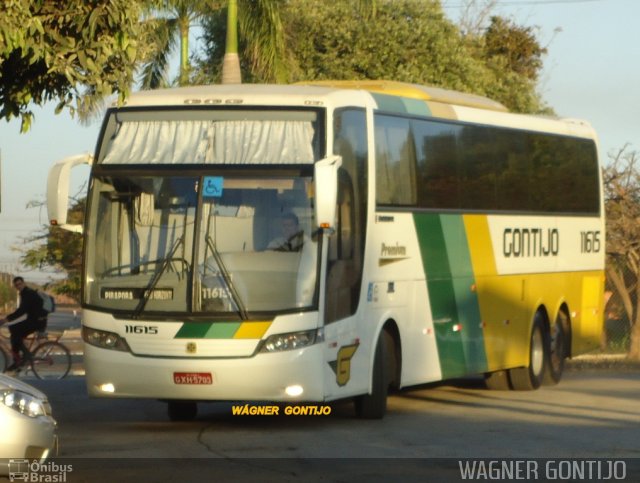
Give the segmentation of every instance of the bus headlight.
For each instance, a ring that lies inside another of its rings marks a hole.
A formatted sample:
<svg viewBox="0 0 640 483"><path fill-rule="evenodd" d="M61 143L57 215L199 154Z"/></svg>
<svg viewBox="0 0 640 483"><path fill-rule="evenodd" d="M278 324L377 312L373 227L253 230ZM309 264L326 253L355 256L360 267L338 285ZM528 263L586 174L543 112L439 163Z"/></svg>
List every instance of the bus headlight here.
<svg viewBox="0 0 640 483"><path fill-rule="evenodd" d="M83 326L82 331L82 338L87 344L102 348L126 352L130 352L130 349L125 339L119 336L118 334L111 332L99 330Z"/></svg>
<svg viewBox="0 0 640 483"><path fill-rule="evenodd" d="M259 352L264 353L268 353L291 350L302 348L324 341L324 334L322 329L314 329L312 330L279 334L275 334L270 336L263 342Z"/></svg>

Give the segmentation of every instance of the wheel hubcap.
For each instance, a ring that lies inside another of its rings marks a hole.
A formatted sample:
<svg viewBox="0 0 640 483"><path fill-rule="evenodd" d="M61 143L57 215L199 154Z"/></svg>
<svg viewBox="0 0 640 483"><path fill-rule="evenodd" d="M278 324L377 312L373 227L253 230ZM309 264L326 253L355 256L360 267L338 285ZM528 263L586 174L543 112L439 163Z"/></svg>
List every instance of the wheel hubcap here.
<svg viewBox="0 0 640 483"><path fill-rule="evenodd" d="M531 366L533 373L537 376L541 374L543 369L544 361L544 347L542 335L540 329L535 329L535 330L532 336L531 347Z"/></svg>

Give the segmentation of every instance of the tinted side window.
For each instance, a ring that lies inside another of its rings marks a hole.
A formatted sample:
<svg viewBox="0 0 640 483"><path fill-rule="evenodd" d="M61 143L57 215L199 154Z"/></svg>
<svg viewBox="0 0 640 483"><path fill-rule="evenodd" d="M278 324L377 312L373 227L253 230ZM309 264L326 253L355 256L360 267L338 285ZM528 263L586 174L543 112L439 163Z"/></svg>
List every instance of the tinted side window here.
<svg viewBox="0 0 640 483"><path fill-rule="evenodd" d="M460 181L459 166L457 162L459 138L462 130L461 126L451 124L417 121L413 121L412 126L416 147L418 191L417 189L418 206L425 207L457 209L461 207L460 202Z"/></svg>
<svg viewBox="0 0 640 483"><path fill-rule="evenodd" d="M339 172L337 219L337 233L329 239L329 261L326 286L326 305L325 316L328 323L353 315L358 307L362 277L366 227L367 207L367 170L368 152L366 114L364 109L349 108L339 110L334 113L334 130L333 153L342 156L342 165Z"/></svg>
<svg viewBox="0 0 640 483"><path fill-rule="evenodd" d="M598 165L594 141L586 139L511 129L458 123L412 119L410 123L414 139L417 162L417 201L414 206L433 209L550 213L599 213L599 194ZM383 192L378 194L378 203L383 204L388 188L383 182L377 186ZM381 149L382 159L378 159L379 167L388 164L385 152Z"/></svg>
<svg viewBox="0 0 640 483"><path fill-rule="evenodd" d="M416 201L415 152L415 144L410 127L410 120L404 118L380 115L376 115L375 120L376 158L376 174L377 202L381 204L394 205L415 205Z"/></svg>

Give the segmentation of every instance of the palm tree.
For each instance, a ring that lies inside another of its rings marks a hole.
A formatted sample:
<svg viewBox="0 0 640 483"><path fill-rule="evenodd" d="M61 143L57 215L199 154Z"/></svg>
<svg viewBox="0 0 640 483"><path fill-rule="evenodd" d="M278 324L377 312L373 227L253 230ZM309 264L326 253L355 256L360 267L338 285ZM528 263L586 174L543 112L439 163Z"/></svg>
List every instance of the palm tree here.
<svg viewBox="0 0 640 483"><path fill-rule="evenodd" d="M225 49L222 71L222 83L241 83L240 64L238 54L238 32L242 37L246 44L245 52L255 72L261 73L264 78L270 78L277 82L284 82L288 78L284 53L285 49L284 30L280 14L280 10L284 5L284 0L227 0L227 27Z"/></svg>
<svg viewBox="0 0 640 483"><path fill-rule="evenodd" d="M237 13L237 0L228 0L227 9L227 21L226 34L225 51L222 69L222 84L234 84L241 83L241 72L238 51L238 41L237 26L238 22Z"/></svg>
<svg viewBox="0 0 640 483"><path fill-rule="evenodd" d="M170 58L179 39L180 57L178 85L188 85L190 68L189 59L189 32L192 24L213 9L220 8L221 2L210 0L146 0L147 13L154 16L147 20L150 37L148 41L149 51L142 67L142 78L141 83L143 89L152 89L167 86L166 74Z"/></svg>
<svg viewBox="0 0 640 483"><path fill-rule="evenodd" d="M278 9L284 0L229 0L225 2L210 0L146 0L148 11L155 16L148 21L151 34L149 43L150 49L142 68L142 89L152 89L168 85L165 77L170 58L179 40L180 52L180 71L178 81L179 86L188 84L190 67L188 56L189 29L192 24L208 13L227 7L227 20L225 54L222 71L222 83L241 83L241 77L238 50L238 33L242 36L248 47L249 60L256 71L269 73L268 77L281 82L287 78L283 60L284 44L284 32Z"/></svg>
<svg viewBox="0 0 640 483"><path fill-rule="evenodd" d="M238 52L238 30L235 26L239 26L239 32L247 46L245 53L247 53L254 72L264 79L271 79L276 82L286 82L288 75L285 54L284 29L280 13L286 0L227 0L227 23L225 52L222 69L222 83L241 83L241 73ZM378 0L355 0L363 14L367 17L375 17Z"/></svg>

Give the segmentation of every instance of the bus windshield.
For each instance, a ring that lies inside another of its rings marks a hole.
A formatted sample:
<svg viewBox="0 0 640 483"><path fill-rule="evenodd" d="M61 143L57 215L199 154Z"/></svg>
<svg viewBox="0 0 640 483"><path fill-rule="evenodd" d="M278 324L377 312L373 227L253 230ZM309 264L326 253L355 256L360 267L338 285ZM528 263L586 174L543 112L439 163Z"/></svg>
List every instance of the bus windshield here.
<svg viewBox="0 0 640 483"><path fill-rule="evenodd" d="M94 176L90 212L91 225L87 234L85 302L90 306L139 315L156 312L231 315L246 319L253 313L306 309L314 306L316 295L318 244L312 231L314 225L311 192L312 177L288 169L286 175L273 174L256 176L249 173L226 175L224 171L210 175L176 175L175 170L170 173L139 176L108 174Z"/></svg>

